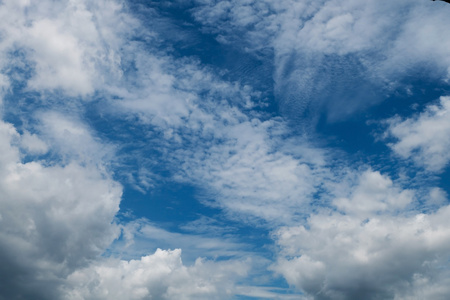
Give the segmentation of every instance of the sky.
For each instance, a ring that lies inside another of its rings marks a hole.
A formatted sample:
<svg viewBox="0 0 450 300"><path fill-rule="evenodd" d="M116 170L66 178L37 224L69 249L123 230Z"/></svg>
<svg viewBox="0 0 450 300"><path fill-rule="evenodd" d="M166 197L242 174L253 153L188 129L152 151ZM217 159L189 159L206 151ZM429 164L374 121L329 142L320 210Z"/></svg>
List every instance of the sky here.
<svg viewBox="0 0 450 300"><path fill-rule="evenodd" d="M412 0L162 0L0 0L0 289L0 300L22 299L45 300L170 300L209 299L389 300L447 300L450 290L450 5L442 1Z"/></svg>

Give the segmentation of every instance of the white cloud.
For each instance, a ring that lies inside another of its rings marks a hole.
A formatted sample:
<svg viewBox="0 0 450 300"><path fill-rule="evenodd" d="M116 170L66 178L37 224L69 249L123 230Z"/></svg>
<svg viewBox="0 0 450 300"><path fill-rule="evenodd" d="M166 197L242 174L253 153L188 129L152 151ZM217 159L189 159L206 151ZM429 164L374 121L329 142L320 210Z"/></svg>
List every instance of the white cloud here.
<svg viewBox="0 0 450 300"><path fill-rule="evenodd" d="M338 198L333 201L333 203L339 210L348 214L365 215L365 216L385 212L402 210L408 205L412 203L414 198L414 193L410 190L402 190L401 188L394 186L393 181L377 172L370 171L369 169L360 175L359 181L349 197Z"/></svg>
<svg viewBox="0 0 450 300"><path fill-rule="evenodd" d="M15 50L23 51L23 63L31 66L34 72L28 82L28 89L39 91L61 91L70 96L87 96L97 91L106 92L103 113L112 113L144 131L148 128L162 134L158 140L140 141L160 150L175 179L202 188L204 203L220 207L233 219L264 220L273 228L281 224L289 225L311 211L311 203L323 189L330 189L331 169L326 166L326 152L312 147L306 139L287 139L286 123L248 110L258 104L259 93L248 86L224 81L193 59L175 59L152 44L150 31L139 27L118 1L42 1L38 5L28 1L4 1L0 6L1 49L0 67L4 70L22 59L8 61L7 57ZM231 240L169 232L149 223L134 222L122 226L126 245L114 244L109 250L132 256L148 251L148 247L185 248L188 260L198 257L197 252L213 256L235 256L223 262L198 259L194 265L182 264L180 250L162 250L135 260L98 258L119 234L113 219L119 208L121 188L103 169L115 151L101 141L76 113L70 116L55 110L36 114L38 125L19 135L11 125L0 123L0 228L0 256L5 282L0 283L0 291L10 290L6 297L23 297L49 299L226 299L238 294L263 298L277 298L277 292L252 286L237 286L240 279L249 275L252 264L242 259L242 245ZM429 28L449 19L446 15L406 1L391 2L369 1L266 1L200 1L207 6L194 12L196 19L211 27L220 24L218 39L227 42L244 37L250 40L248 51L255 53L269 45L275 52L277 92L288 101L301 102L295 107L306 112L311 99L325 100L342 84L344 90L363 74L369 83L391 81L399 74L406 74L398 66L414 67L418 63L430 63L434 69L439 61L447 68L448 31L446 26L439 34L428 35ZM414 191L404 190L387 177L369 170L336 192L332 210L323 209L312 215L305 226L282 228L274 235L282 251L274 269L285 277L289 283L309 293L315 299L343 299L379 297L405 299L420 295L435 300L447 292L445 274L438 267L445 266L450 236L448 207L424 215L409 208L415 200ZM417 151L423 156L416 159L432 170L439 170L450 160L445 156L446 110L450 99L442 98L441 106L431 106L425 113L408 120L391 119L390 134L399 140L392 148L407 158ZM64 159L62 165L52 161L21 162L19 149L28 154L43 154L48 151ZM438 188L429 190L428 209L432 210L446 202L446 194ZM153 186L153 172L140 165L139 186L147 189ZM354 112L360 104L337 102L333 104L343 114ZM124 31L132 37L137 29L145 42L126 40ZM1 75L0 86L6 92L11 78ZM363 92L355 96L358 102L370 102ZM238 37L234 34L250 29L250 33ZM418 134L416 145L407 138ZM445 40L436 47L430 47L439 39ZM131 155L149 155L144 150ZM430 138L424 143L423 134Z"/></svg>
<svg viewBox="0 0 450 300"><path fill-rule="evenodd" d="M193 105L189 103L196 99L195 87L184 89L175 87L182 82L179 77L172 73L175 62L168 57L159 57L143 51L140 44L135 45L131 45L128 50L134 52L131 64L136 64L137 68L136 73L131 76L134 79L129 83L125 81L125 85L119 83L119 87L115 86L109 87L110 93L121 98L121 100L110 103L116 107L119 114L136 114L143 123L150 124L160 127L164 130L175 126L179 126L183 124L182 119L188 119ZM187 68L182 63L179 68ZM195 84L195 80L190 81Z"/></svg>
<svg viewBox="0 0 450 300"><path fill-rule="evenodd" d="M83 163L102 165L108 164L114 156L115 152L114 146L101 141L95 134L93 129L89 128L89 126L75 116L70 116L66 114L50 110L43 112L36 112L39 123L34 126L40 133L41 139L45 140L47 144L51 145L52 152L61 157L65 161L77 161ZM29 139L26 134L24 139Z"/></svg>
<svg viewBox="0 0 450 300"><path fill-rule="evenodd" d="M152 125L163 131L167 137L174 137L171 132L177 132L182 128L187 126L186 130L210 130L211 122L221 111L213 111L216 106L222 108L233 103L236 109L248 109L258 105L258 100L259 93L248 86L243 85L238 82L228 82L215 75L212 70L199 64L195 59L176 59L165 53L158 53L156 49L149 49L147 45L131 41L127 48L124 63L132 64L135 68L127 75L128 79L108 86L106 91L120 99L109 102L115 109L114 113L127 115L132 114L138 116L142 123Z"/></svg>
<svg viewBox="0 0 450 300"><path fill-rule="evenodd" d="M199 6L193 10L193 15L205 28L218 36L218 40L243 45L241 50L261 55L259 51L269 48L273 50L274 58L264 62L274 66L275 93L284 113L299 122L304 122L305 112L314 115L320 109L327 109L329 120L339 120L357 111L379 102L396 87L403 77L417 74L417 68L422 68L421 76L428 76L436 80L447 80L450 63L447 53L450 41L450 32L447 14L438 3L415 1L359 1L355 0L303 1L290 0L274 1L270 0L258 1L198 1Z"/></svg>
<svg viewBox="0 0 450 300"><path fill-rule="evenodd" d="M128 30L132 29L134 24L131 18L124 12L121 3L114 1L67 1L56 2L50 1L42 1L35 3L28 1L4 1L0 6L0 24L2 39L0 46L2 53L2 68L9 67L13 64L28 64L33 70L32 77L28 81L28 87L33 90L42 91L63 90L68 96L85 96L92 93L101 86L104 82L113 78L120 78L121 74L118 52L124 28ZM15 63L15 59L5 59L8 54L14 58L16 50L27 55Z"/></svg>
<svg viewBox="0 0 450 300"><path fill-rule="evenodd" d="M249 293L238 289L239 281L245 279L255 264L268 264L266 260L242 252L243 245L228 239L212 238L168 232L145 222L136 221L120 226L113 221L119 209L121 187L96 165L84 160L81 165L67 159L64 166L35 161L23 164L20 160L21 153L14 143L22 146L31 144L35 154L41 142L40 136L28 134L21 137L12 125L2 122L0 128L0 178L0 216L0 253L2 280L0 289L4 298L63 299L229 299L240 293ZM66 146L74 152L67 157L78 161L76 146L69 143L80 143L88 149L100 145L94 141L87 128L55 113L47 113L45 120L48 124L43 132L52 137L49 141L57 146L64 139L73 140L60 147L63 154ZM121 249L119 244L111 247L109 251L121 251L123 255L135 256L138 251L148 252L149 246L186 246L189 260L195 260L194 265L184 265L181 260L181 250L158 250L152 255L148 255L136 260L124 260L100 257L119 234L121 226L126 244ZM213 257L235 257L221 261L195 259L199 253Z"/></svg>
<svg viewBox="0 0 450 300"><path fill-rule="evenodd" d="M8 77L2 74L0 74L0 105L1 105L0 107L3 108L2 106L3 102L2 104L3 97L9 88L10 86L10 81Z"/></svg>
<svg viewBox="0 0 450 300"><path fill-rule="evenodd" d="M273 120L262 122L255 119L246 121L239 121L238 115L230 115L225 126L220 123L214 126L215 130L214 134L218 141L202 151L196 150L192 154L184 150L178 150L178 159L184 161L179 178L192 178L206 193L205 198L213 200L209 204L217 205L236 217L250 220L256 218L271 222L275 224L289 222L294 218L295 213L306 207L312 199L312 195L326 175L327 171L319 163L323 157L322 151L317 151L312 158L302 154L294 155L275 150L278 144L279 133L271 134L283 128L284 124ZM308 145L306 140L302 146Z"/></svg>
<svg viewBox="0 0 450 300"><path fill-rule="evenodd" d="M58 4L59 10L49 7L47 2L41 4L50 10L46 13L41 7L25 3L30 14L24 14L24 8L10 3L4 4L4 9L12 9L16 27L4 26L11 43L3 43L8 51L14 43L27 49L27 58L36 64L36 74L29 82L29 87L38 90L62 89L69 95L86 95L97 89L105 90L113 100L105 102L109 107L104 110L126 118L136 115L144 126L150 125L163 134L164 139L154 146L170 149L166 158L169 163L181 164L181 170L176 171L179 180L195 183L215 199L217 204L236 215L242 213L252 218L256 217L268 220L283 220L291 209L306 205L319 182L312 175L323 172L311 166L323 160L321 152L309 148L304 141L296 143L296 148L302 148L301 153L276 152L277 147L271 139L282 133L284 124L280 120L259 121L257 114L247 115L246 111L258 104L258 92L247 86L221 80L209 69L201 66L197 61L190 59L175 59L138 41L122 42L124 24L132 24L128 31L138 30L140 35L154 39L149 30L144 27L137 29L137 22L122 12L122 7L117 4L108 9L104 3L74 2L69 1ZM92 163L107 161L112 155L112 148L100 143L77 116L66 116L62 113L46 112L37 114L42 139L64 158ZM119 67L128 70L126 75L102 82L102 76ZM119 47L120 61L110 57ZM8 33L17 28L21 33L14 37ZM140 173L154 174L143 166ZM140 184L145 188L152 186L144 182L152 182L147 179ZM173 150L187 144L192 146L183 150ZM111 19L119 22L111 27ZM66 71L72 78L67 80Z"/></svg>
<svg viewBox="0 0 450 300"><path fill-rule="evenodd" d="M258 101L259 93L248 86L222 80L209 69L201 66L193 59L175 59L167 55L156 55L143 51L142 45L136 44L129 45L134 52L133 61L136 66L131 75L132 81L109 87L109 93L121 99L108 101L112 106L112 113L128 118L132 115L137 117L143 127L161 134L161 139L152 139L148 144L164 152L163 163L168 163L175 176L175 180L192 183L199 187L207 198L211 198L211 204L224 208L235 216L239 214L251 219L256 217L266 220L288 221L292 218L291 209L306 206L326 172L321 167L324 163L325 152L309 145L307 139L298 139L282 140L281 135L289 135L289 130L284 120L278 119L259 120L268 117L249 111L252 107L263 104ZM281 145L290 142L296 150L280 149Z"/></svg>
<svg viewBox="0 0 450 300"><path fill-rule="evenodd" d="M43 141L35 134L32 134L25 130L21 137L21 147L24 148L26 153L39 155L41 154L45 154L48 150L48 145Z"/></svg>
<svg viewBox="0 0 450 300"><path fill-rule="evenodd" d="M85 95L93 92L93 86L92 84L94 80L93 67L88 66L83 60L83 52L78 46L78 42L74 36L59 32L59 26L54 22L45 19L34 22L29 31L30 36L27 43L32 50L31 57L36 63L36 75L29 82L29 87L36 90L61 88L74 95L80 94Z"/></svg>
<svg viewBox="0 0 450 300"><path fill-rule="evenodd" d="M1 272L4 279L1 288L3 296L7 298L31 297L51 299L56 296L54 288L58 281L96 257L118 236L119 228L112 223L118 210L122 191L120 185L109 178L107 174L92 166L82 166L75 163L69 163L63 167L56 165L49 166L35 161L24 163L20 161L19 149L11 145L21 138L11 124L0 122L1 153L0 166L0 203L1 219L0 246Z"/></svg>
<svg viewBox="0 0 450 300"><path fill-rule="evenodd" d="M181 250L166 251L158 249L154 254L142 257L140 260L122 261L110 259L106 261L78 271L70 275L68 279L69 284L64 299L76 300L81 299L181 299L231 299L235 291L234 285L238 279L246 276L248 268L246 261L227 261L219 262L197 259L193 266L184 266L181 259Z"/></svg>
<svg viewBox="0 0 450 300"><path fill-rule="evenodd" d="M450 248L450 232L449 228L450 206L443 206L437 211L426 213L410 210L398 210L410 201L412 191L402 191L386 177L372 171L367 171L361 174L360 179L346 200L336 199L334 203L339 211L324 208L309 217L304 225L280 228L274 236L280 248L280 254L277 262L272 269L283 275L290 284L306 292L315 299L421 299L420 294L428 295L430 299L442 299L442 290L446 290L445 278L448 266L448 252ZM420 292L425 281L439 291L434 294L429 291Z"/></svg>
<svg viewBox="0 0 450 300"><path fill-rule="evenodd" d="M192 266L182 265L181 250L168 251L161 250L137 260L103 259L99 257L119 235L120 226L113 221L118 210L121 194L121 186L112 180L109 175L88 161L84 161L82 165L67 161L65 166L49 165L39 162L21 163L19 148L12 144L22 144L29 138L35 145L43 142L35 135L21 137L12 125L2 122L0 128L1 149L0 172L0 209L1 213L0 252L2 282L0 286L2 297L11 298L20 297L38 299L164 299L229 299L239 292L236 287L238 281L246 277L253 263L242 255L242 245L230 240L167 232L148 223L131 222L122 227L127 244L122 249L122 254L135 255L138 251L147 252L151 243L152 247L164 245L188 247L188 258L193 261L198 253L214 256L233 256L238 258L217 262L198 258ZM77 141L77 137L82 137L81 143L89 149L89 143L94 143L85 127L79 127L55 114L47 114L47 122L57 123L55 136L58 143L58 132L62 132L67 139ZM113 246L110 251L118 250L117 246ZM68 156L77 160L76 154ZM67 134L75 136L68 138Z"/></svg>
<svg viewBox="0 0 450 300"><path fill-rule="evenodd" d="M389 144L393 151L401 157L407 159L412 159L416 164L425 168L430 171L442 171L447 165L450 160L450 154L448 150L450 147L450 97L440 97L440 104L427 106L424 112L405 119L399 117L395 117L387 120L388 127L385 136L395 138L394 142Z"/></svg>

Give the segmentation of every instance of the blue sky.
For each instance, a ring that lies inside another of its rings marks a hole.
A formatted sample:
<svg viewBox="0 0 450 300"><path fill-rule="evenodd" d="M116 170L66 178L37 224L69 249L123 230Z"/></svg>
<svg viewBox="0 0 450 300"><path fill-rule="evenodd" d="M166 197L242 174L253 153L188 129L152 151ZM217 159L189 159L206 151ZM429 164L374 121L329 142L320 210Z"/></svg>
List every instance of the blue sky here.
<svg viewBox="0 0 450 300"><path fill-rule="evenodd" d="M408 0L389 1L371 0L213 0L133 1L119 0L7 1L0 2L0 272L0 299L139 299L298 299L307 300L396 299L446 299L450 292L450 183L450 6L442 1Z"/></svg>

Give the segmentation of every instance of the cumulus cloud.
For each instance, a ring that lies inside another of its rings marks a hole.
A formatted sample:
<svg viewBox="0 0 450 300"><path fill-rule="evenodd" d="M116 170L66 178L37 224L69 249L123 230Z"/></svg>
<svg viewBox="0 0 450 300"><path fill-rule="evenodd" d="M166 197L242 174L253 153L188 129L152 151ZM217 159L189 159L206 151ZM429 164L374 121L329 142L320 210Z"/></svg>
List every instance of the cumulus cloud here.
<svg viewBox="0 0 450 300"><path fill-rule="evenodd" d="M436 211L427 213L413 210L397 210L411 201L412 191L402 191L386 177L374 171L367 171L360 176L359 184L355 185L348 200L337 199L333 202L337 210L323 208L317 213L310 216L305 225L280 228L274 235L280 248L280 255L273 269L284 276L289 283L306 292L315 299L419 299L422 292L432 299L442 299L443 291L446 290L445 279L447 275L450 230L448 222L450 207L445 205ZM425 282L436 287L436 294L429 291L418 292L423 286Z"/></svg>
<svg viewBox="0 0 450 300"><path fill-rule="evenodd" d="M69 276L68 281L70 289L66 289L65 299L77 300L82 299L185 299L231 299L235 292L234 285L238 278L244 277L247 273L248 267L245 262L235 261L216 262L199 259L191 266L185 266L182 262L180 249L166 251L159 249L153 254L145 256L138 260L122 261L112 259L75 272Z"/></svg>
<svg viewBox="0 0 450 300"><path fill-rule="evenodd" d="M413 160L417 165L425 168L430 171L437 172L442 171L447 165L450 160L450 155L448 151L450 147L450 120L449 116L450 108L450 97L441 97L439 104L430 105L421 113L408 118L395 117L387 120L388 128L385 134L386 137L393 138L394 142L388 144L394 152L403 158Z"/></svg>
<svg viewBox="0 0 450 300"><path fill-rule="evenodd" d="M1 122L1 150L0 171L1 175L0 188L1 226L0 241L2 282L0 288L3 299L8 299L20 297L42 299L52 299L55 295L53 285L57 285L58 281L96 257L118 236L119 228L112 223L115 215L119 209L119 204L122 190L119 184L110 179L108 175L93 167L84 167L72 162L64 166L48 166L40 162L34 161L26 163L21 162L19 149L12 144L21 138L12 125Z"/></svg>
<svg viewBox="0 0 450 300"><path fill-rule="evenodd" d="M361 174L356 187L351 193L349 197L335 199L333 203L336 208L348 214L362 215L366 216L372 214L394 211L403 209L413 201L414 195L413 191L409 190L403 190L393 184L392 180L382 175L378 172L374 172L370 170Z"/></svg>

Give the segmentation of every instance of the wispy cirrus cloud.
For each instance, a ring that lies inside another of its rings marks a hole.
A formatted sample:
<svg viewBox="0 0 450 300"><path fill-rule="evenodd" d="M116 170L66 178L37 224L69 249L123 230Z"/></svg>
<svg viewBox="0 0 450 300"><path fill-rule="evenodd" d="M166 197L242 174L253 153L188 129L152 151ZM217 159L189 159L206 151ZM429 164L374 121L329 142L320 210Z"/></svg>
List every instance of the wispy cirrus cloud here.
<svg viewBox="0 0 450 300"><path fill-rule="evenodd" d="M244 45L242 51L249 51L261 56L269 49L273 51L273 57L266 56L267 64L274 64L275 93L283 112L304 127L311 124L303 121L306 116L314 116L325 110L330 121L342 120L354 113L381 102L393 90L402 88L401 79L422 70L436 80L447 80L449 63L446 51L450 33L447 29L441 31L430 28L441 28L442 24L446 24L446 12L439 6L424 2L397 1L391 2L368 1L364 2L335 0L331 1L243 1L229 1L196 1L199 5L193 9L193 16L222 43L231 42Z"/></svg>

